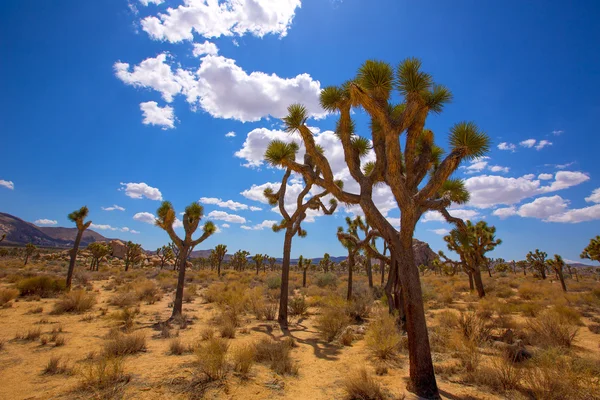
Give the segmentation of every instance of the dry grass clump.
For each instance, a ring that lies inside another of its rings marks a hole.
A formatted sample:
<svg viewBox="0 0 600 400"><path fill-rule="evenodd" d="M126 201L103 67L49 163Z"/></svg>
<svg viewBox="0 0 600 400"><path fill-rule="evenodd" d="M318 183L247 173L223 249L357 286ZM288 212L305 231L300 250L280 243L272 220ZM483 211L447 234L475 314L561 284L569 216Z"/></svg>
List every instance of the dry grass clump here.
<svg viewBox="0 0 600 400"><path fill-rule="evenodd" d="M298 371L298 367L293 362L291 358L291 350L294 345L293 341L289 340L276 341L268 338L264 338L257 343L255 348L256 354L256 361L261 362L269 363L272 370L281 375L297 375Z"/></svg>
<svg viewBox="0 0 600 400"><path fill-rule="evenodd" d="M61 358L56 356L52 356L44 368L42 372L43 375L72 374L72 368L69 367L67 361L61 362Z"/></svg>
<svg viewBox="0 0 600 400"><path fill-rule="evenodd" d="M365 320L369 317L373 303L373 295L371 291L367 286L363 285L357 285L357 287L355 288L353 296L351 300L347 305L347 312L351 318L357 322L361 322Z"/></svg>
<svg viewBox="0 0 600 400"><path fill-rule="evenodd" d="M94 393L94 398L109 399L116 398L119 393L123 390L123 386L129 382L132 377L125 372L122 358L105 357L101 357L86 365L82 368L80 373L81 377L81 390Z"/></svg>
<svg viewBox="0 0 600 400"><path fill-rule="evenodd" d="M464 312L460 312L458 316L458 326L460 331L465 338L476 345L480 345L489 339L492 330L492 326L488 322L484 315L471 311Z"/></svg>
<svg viewBox="0 0 600 400"><path fill-rule="evenodd" d="M298 316L302 316L307 314L308 309L308 305L305 297L301 295L297 295L289 298L288 309L290 316L294 317Z"/></svg>
<svg viewBox="0 0 600 400"><path fill-rule="evenodd" d="M347 313L345 301L340 298L334 297L328 299L323 307L321 307L320 312L316 319L317 325L316 325L322 337L328 342L333 341L351 322L351 320Z"/></svg>
<svg viewBox="0 0 600 400"><path fill-rule="evenodd" d="M41 329L39 328L31 328L25 333L21 332L16 334L15 337L16 340L22 340L28 342L35 341L39 339L41 335Z"/></svg>
<svg viewBox="0 0 600 400"><path fill-rule="evenodd" d="M110 339L104 344L104 355L108 357L122 356L130 354L134 354L138 352L145 351L146 347L146 337L142 332L138 332L129 334L125 334L118 332L113 332Z"/></svg>
<svg viewBox="0 0 600 400"><path fill-rule="evenodd" d="M352 330L348 328L346 328L339 338L340 343L345 346L350 346L354 340L355 336Z"/></svg>
<svg viewBox="0 0 600 400"><path fill-rule="evenodd" d="M229 348L228 342L220 338L212 338L196 348L196 352L199 370L210 380L220 380L226 375L228 367L226 360L227 353Z"/></svg>
<svg viewBox="0 0 600 400"><path fill-rule="evenodd" d="M53 311L54 314L71 313L81 313L90 310L96 302L95 295L84 290L74 290L65 294L55 303Z"/></svg>
<svg viewBox="0 0 600 400"><path fill-rule="evenodd" d="M197 286L195 285L189 285L184 288L183 299L184 303L189 303L193 302L197 295Z"/></svg>
<svg viewBox="0 0 600 400"><path fill-rule="evenodd" d="M528 327L531 332L530 339L533 343L546 348L551 347L570 347L574 341L579 328L573 325L569 318L560 313L555 310L546 310L537 317L528 321Z"/></svg>
<svg viewBox="0 0 600 400"><path fill-rule="evenodd" d="M215 331L213 328L209 327L204 327L200 332L200 338L205 341L213 338L215 333Z"/></svg>
<svg viewBox="0 0 600 400"><path fill-rule="evenodd" d="M136 294L132 292L118 292L109 299L109 304L122 308L126 308L131 307L137 305L139 300Z"/></svg>
<svg viewBox="0 0 600 400"><path fill-rule="evenodd" d="M8 303L19 296L19 290L11 288L2 288L4 289L0 289L0 307L4 307L10 304Z"/></svg>
<svg viewBox="0 0 600 400"><path fill-rule="evenodd" d="M254 363L256 355L256 347L252 344L246 344L238 346L234 350L232 356L233 366L234 370L243 376L247 376L251 368Z"/></svg>
<svg viewBox="0 0 600 400"><path fill-rule="evenodd" d="M379 309L375 315L366 332L365 338L367 346L374 356L380 359L388 359L392 358L398 353L402 338L398 330L395 318L383 309Z"/></svg>
<svg viewBox="0 0 600 400"><path fill-rule="evenodd" d="M178 338L173 338L169 343L169 354L174 355L182 355L186 353L194 351L192 347L188 345L186 345Z"/></svg>
<svg viewBox="0 0 600 400"><path fill-rule="evenodd" d="M115 319L121 324L121 329L128 332L134 327L135 321L136 316L140 313L140 308L126 308L116 312L111 316Z"/></svg>
<svg viewBox="0 0 600 400"><path fill-rule="evenodd" d="M23 279L17 282L17 288L22 296L38 296L43 298L48 297L52 297L65 290L65 283L64 279L57 278L43 275L45 276L36 276Z"/></svg>
<svg viewBox="0 0 600 400"><path fill-rule="evenodd" d="M249 290L247 296L248 301L247 304L248 309L258 320L262 319L264 310L264 289L260 285Z"/></svg>
<svg viewBox="0 0 600 400"><path fill-rule="evenodd" d="M279 305L275 302L269 301L264 304L263 313L264 317L267 321L271 321L276 319L276 317Z"/></svg>
<svg viewBox="0 0 600 400"><path fill-rule="evenodd" d="M160 289L155 282L147 279L145 279L138 281L134 282L132 286L135 295L139 301L143 301L147 304L153 304L158 301L162 298L162 294Z"/></svg>
<svg viewBox="0 0 600 400"><path fill-rule="evenodd" d="M333 273L329 272L327 273L320 273L315 275L314 280L315 284L320 288L324 288L328 287L332 288L336 288L338 284L338 276Z"/></svg>
<svg viewBox="0 0 600 400"><path fill-rule="evenodd" d="M385 394L380 384L369 374L365 368L362 368L348 375L343 382L343 388L346 394L345 398L348 400L383 400L388 398Z"/></svg>

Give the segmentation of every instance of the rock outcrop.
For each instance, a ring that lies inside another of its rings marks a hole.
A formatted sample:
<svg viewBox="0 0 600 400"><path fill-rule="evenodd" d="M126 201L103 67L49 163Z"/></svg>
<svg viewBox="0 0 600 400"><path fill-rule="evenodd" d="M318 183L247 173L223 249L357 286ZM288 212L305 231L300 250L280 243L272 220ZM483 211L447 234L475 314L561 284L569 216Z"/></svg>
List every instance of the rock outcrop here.
<svg viewBox="0 0 600 400"><path fill-rule="evenodd" d="M109 244L112 250L112 256L120 259L124 259L126 254L127 249L125 244L119 240L113 240L109 242Z"/></svg>

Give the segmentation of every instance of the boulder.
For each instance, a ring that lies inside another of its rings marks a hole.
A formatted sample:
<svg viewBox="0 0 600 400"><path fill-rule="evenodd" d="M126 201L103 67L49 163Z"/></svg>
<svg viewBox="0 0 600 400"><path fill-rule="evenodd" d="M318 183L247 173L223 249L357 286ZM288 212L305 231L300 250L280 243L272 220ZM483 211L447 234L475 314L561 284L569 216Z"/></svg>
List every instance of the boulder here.
<svg viewBox="0 0 600 400"><path fill-rule="evenodd" d="M127 248L125 244L119 240L112 240L109 244L112 250L112 256L120 259L124 259L126 254Z"/></svg>
<svg viewBox="0 0 600 400"><path fill-rule="evenodd" d="M428 243L415 239L413 239L413 249L415 256L415 260L416 266L425 265L431 267L433 260L437 259L437 254L431 249Z"/></svg>

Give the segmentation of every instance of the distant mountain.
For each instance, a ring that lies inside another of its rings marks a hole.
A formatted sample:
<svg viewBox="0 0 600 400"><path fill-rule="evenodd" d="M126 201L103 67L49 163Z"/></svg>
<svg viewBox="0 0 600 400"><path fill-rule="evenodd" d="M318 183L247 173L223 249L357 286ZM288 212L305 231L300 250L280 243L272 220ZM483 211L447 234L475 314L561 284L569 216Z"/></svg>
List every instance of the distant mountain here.
<svg viewBox="0 0 600 400"><path fill-rule="evenodd" d="M68 248L73 246L77 231L77 228L51 227L40 227L16 217L6 213L0 213L0 235L6 233L6 239L0 244L5 245L24 245L31 243L41 247L45 247ZM111 240L92 230L88 229L84 233L81 243L81 247L85 247L92 242L101 241L109 241Z"/></svg>

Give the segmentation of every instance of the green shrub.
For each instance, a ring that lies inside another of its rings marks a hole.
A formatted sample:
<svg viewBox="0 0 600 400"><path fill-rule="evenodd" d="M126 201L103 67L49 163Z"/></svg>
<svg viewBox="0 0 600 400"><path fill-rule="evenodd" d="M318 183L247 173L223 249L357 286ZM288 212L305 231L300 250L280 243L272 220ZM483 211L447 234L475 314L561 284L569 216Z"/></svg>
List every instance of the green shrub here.
<svg viewBox="0 0 600 400"><path fill-rule="evenodd" d="M315 282L317 286L321 288L330 287L334 288L337 287L338 281L337 275L333 274L335 273L327 272L329 273L321 273L316 275L315 278Z"/></svg>
<svg viewBox="0 0 600 400"><path fill-rule="evenodd" d="M279 289L281 286L281 276L279 275L271 275L266 278L266 282L268 289L272 290L275 289Z"/></svg>
<svg viewBox="0 0 600 400"><path fill-rule="evenodd" d="M305 296L300 295L294 296L289 299L288 310L291 316L301 316L306 314L308 310L308 306Z"/></svg>

